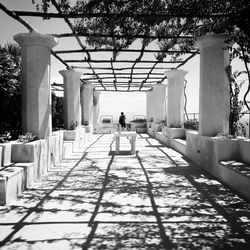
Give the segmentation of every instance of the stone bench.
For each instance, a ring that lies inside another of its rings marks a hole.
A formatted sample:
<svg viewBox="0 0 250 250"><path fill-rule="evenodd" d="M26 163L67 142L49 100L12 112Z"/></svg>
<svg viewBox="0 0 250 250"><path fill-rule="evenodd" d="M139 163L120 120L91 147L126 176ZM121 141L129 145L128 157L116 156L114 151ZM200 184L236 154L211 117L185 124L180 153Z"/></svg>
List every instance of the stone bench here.
<svg viewBox="0 0 250 250"><path fill-rule="evenodd" d="M34 182L34 178L33 163L18 163L6 167L1 170L0 173L0 205L4 205L14 200L27 188L31 186Z"/></svg>
<svg viewBox="0 0 250 250"><path fill-rule="evenodd" d="M233 188L233 189L242 194L249 199L250 199L250 166L243 163L243 162L232 160L228 160L230 161L220 161L219 163L220 169L220 173L223 178L223 181Z"/></svg>

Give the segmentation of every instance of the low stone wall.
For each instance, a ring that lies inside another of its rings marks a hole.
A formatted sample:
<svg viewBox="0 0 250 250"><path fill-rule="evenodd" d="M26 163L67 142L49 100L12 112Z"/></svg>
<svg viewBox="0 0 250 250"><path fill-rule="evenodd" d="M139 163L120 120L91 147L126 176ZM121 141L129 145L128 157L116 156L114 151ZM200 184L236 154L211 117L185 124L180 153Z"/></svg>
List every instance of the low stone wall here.
<svg viewBox="0 0 250 250"><path fill-rule="evenodd" d="M250 172L250 140L246 139L231 139L201 136L196 132L187 131L186 136L187 147L186 148L186 156L208 172L215 176L223 182L227 184L235 190L250 200L250 179L239 173L241 172L236 173L233 168L221 163L224 162L235 161L239 163L246 164Z"/></svg>
<svg viewBox="0 0 250 250"><path fill-rule="evenodd" d="M244 166L244 171L249 170L250 175L250 140L245 138L229 139L225 138L201 136L197 131L190 130L186 130L182 128L168 128L164 129L164 132L156 132L149 128L148 129L148 134L187 157L202 168L216 177L250 200L250 178L239 171L235 171L233 165L227 164L231 161ZM228 162L226 164L222 162Z"/></svg>
<svg viewBox="0 0 250 250"><path fill-rule="evenodd" d="M14 199L23 192L24 189L31 186L34 182L38 181L43 176L47 174L47 172L57 164L70 155L80 149L86 141L90 140L90 136L86 136L84 127L80 127L75 130L68 131L62 130L54 132L52 136L48 138L26 143L20 143L16 141L11 143L1 144L0 151L1 166L0 171L0 205L4 205Z"/></svg>

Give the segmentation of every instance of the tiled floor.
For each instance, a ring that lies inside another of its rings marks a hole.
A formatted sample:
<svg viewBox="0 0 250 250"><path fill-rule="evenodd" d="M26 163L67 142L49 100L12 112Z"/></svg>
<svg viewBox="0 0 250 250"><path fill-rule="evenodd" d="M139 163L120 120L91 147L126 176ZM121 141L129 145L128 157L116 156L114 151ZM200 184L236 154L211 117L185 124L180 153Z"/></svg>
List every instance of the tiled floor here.
<svg viewBox="0 0 250 250"><path fill-rule="evenodd" d="M115 146L110 135L95 135L92 143L73 155L58 166L50 171L48 175L30 189L24 192L21 198L8 205L0 207L0 249L120 249L246 249L250 249L250 204L226 187L171 149L164 146L154 139L145 134L140 134L137 139L137 151L136 155L129 154L130 145L126 138L122 139L121 151L119 155L114 154Z"/></svg>

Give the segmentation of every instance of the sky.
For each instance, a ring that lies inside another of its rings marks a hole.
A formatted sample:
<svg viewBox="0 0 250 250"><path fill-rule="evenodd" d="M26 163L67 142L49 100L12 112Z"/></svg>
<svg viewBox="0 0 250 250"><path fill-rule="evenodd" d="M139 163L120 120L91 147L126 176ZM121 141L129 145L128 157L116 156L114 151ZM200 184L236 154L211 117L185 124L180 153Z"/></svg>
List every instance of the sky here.
<svg viewBox="0 0 250 250"><path fill-rule="evenodd" d="M120 92L106 92L102 91L100 97L100 109L101 115L112 115L114 120L118 119L120 112L127 114L127 119L132 120L135 115L146 115L146 96L144 91L143 93L137 92L128 93ZM198 113L199 109L199 55L197 55L180 68L188 72L185 78L187 81L186 95L187 93L187 109L188 113ZM13 36L19 33L24 33L28 32L26 28L15 20L10 17L0 10L0 44L3 45L9 42L13 42ZM23 17L31 26L41 33L47 34L60 33L66 33L71 31L69 29L63 20L56 19L52 19L48 21L44 21L40 18L34 17ZM13 10L30 10L35 11L35 6L31 4L31 0L0 0L0 3ZM58 72L61 70L65 69L65 66L52 56L51 59L51 82L62 83L63 81L62 77ZM74 39L64 39L59 41L56 47L52 48L55 50L80 48ZM242 65L239 61L234 63L234 69L242 68ZM124 53L120 55L119 59L126 59L129 55ZM148 46L148 49L152 49L157 48L154 42ZM81 58L86 55L73 54L75 59ZM101 54L101 57L109 58L113 55L105 53L107 54ZM137 48L141 44L136 41L132 46L133 48ZM149 60L153 58L152 54L143 58ZM83 74L88 72L80 70ZM96 55L93 55L93 59L96 59ZM132 58L136 58L134 54ZM163 83L166 84L167 80Z"/></svg>

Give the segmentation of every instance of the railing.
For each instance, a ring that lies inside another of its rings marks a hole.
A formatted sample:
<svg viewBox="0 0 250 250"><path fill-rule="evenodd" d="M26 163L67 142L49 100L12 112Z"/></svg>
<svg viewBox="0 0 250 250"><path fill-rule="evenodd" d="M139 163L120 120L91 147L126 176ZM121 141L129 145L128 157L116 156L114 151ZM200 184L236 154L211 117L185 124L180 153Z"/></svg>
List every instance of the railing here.
<svg viewBox="0 0 250 250"><path fill-rule="evenodd" d="M184 121L189 120L200 120L198 119L199 117L199 113L188 113L186 117L186 114L184 114ZM188 120L187 118L188 115Z"/></svg>
<svg viewBox="0 0 250 250"><path fill-rule="evenodd" d="M249 138L250 138L250 112L248 113L241 113L242 117L241 116L240 121L244 126L246 130L246 137ZM185 115L184 116L184 121L186 121L188 116L188 119L192 120L196 120L199 121L199 113L189 113L188 112L187 116Z"/></svg>

